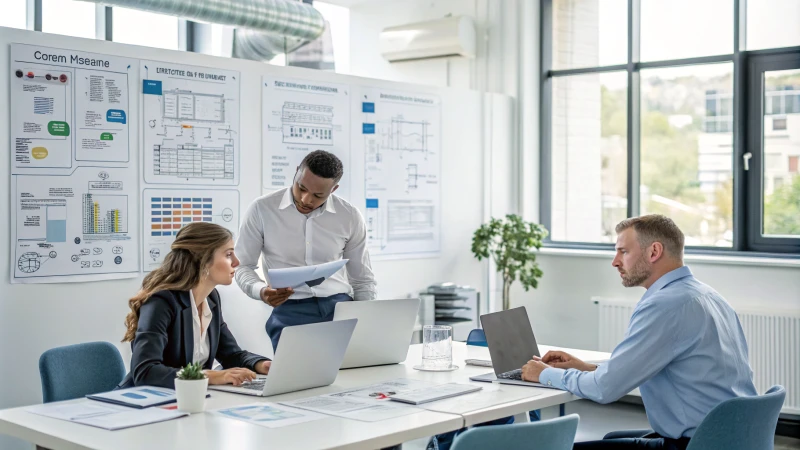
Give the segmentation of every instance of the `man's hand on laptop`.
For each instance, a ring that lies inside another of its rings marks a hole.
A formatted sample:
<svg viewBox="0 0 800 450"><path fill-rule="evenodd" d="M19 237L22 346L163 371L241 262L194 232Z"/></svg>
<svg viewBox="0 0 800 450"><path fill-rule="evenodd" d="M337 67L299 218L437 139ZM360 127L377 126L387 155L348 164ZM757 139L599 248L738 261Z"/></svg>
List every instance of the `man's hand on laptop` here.
<svg viewBox="0 0 800 450"><path fill-rule="evenodd" d="M209 385L216 385L231 384L235 386L239 386L244 382L256 379L256 373L246 368L230 368L232 369L220 370L208 370L204 371L209 380Z"/></svg>
<svg viewBox="0 0 800 450"><path fill-rule="evenodd" d="M292 288L273 289L269 287L264 287L260 293L262 301L273 307L276 307L282 304L289 299L289 298L294 292Z"/></svg>
<svg viewBox="0 0 800 450"><path fill-rule="evenodd" d="M542 362L552 367L563 369L569 369L573 368L582 371L594 371L597 367L596 365L585 362L563 351L548 351L541 359Z"/></svg>
<svg viewBox="0 0 800 450"><path fill-rule="evenodd" d="M256 363L254 367L256 372L263 375L267 375L271 366L271 361L269 360L261 360Z"/></svg>
<svg viewBox="0 0 800 450"><path fill-rule="evenodd" d="M522 367L522 379L525 381L535 382L539 382L539 378L544 369L551 367L542 362L540 358L534 356L526 365Z"/></svg>

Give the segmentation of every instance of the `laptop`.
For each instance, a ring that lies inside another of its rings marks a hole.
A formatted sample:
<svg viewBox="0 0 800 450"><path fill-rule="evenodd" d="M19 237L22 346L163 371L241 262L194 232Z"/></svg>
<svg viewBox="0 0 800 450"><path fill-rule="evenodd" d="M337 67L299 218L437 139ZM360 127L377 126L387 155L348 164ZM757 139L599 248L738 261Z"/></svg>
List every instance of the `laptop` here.
<svg viewBox="0 0 800 450"><path fill-rule="evenodd" d="M534 356L541 356L525 307L519 307L504 311L482 315L481 320L494 370L495 372L469 378L473 381L494 382L508 384L550 388L552 387L535 382L523 381L521 377L521 368Z"/></svg>
<svg viewBox="0 0 800 450"><path fill-rule="evenodd" d="M335 381L346 350L358 321L354 319L311 324L287 327L283 329L280 341L270 368L268 375L260 375L257 379L239 386L225 385L210 385L208 389L263 397L330 385Z"/></svg>
<svg viewBox="0 0 800 450"><path fill-rule="evenodd" d="M333 321L349 319L358 319L357 325L341 366L341 369L401 363L406 359L420 305L420 298L406 299L338 302L335 306Z"/></svg>

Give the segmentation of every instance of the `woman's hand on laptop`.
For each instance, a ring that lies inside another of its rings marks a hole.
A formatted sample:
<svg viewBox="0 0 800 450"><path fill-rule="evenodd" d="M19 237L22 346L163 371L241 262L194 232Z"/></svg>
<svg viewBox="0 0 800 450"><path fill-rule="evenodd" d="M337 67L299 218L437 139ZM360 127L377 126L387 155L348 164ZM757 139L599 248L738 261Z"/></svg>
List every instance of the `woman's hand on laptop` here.
<svg viewBox="0 0 800 450"><path fill-rule="evenodd" d="M256 372L259 374L267 375L271 366L271 361L269 360L262 360L258 362L257 362L254 367Z"/></svg>
<svg viewBox="0 0 800 450"><path fill-rule="evenodd" d="M556 368L565 369L575 369L583 371L594 371L597 367L596 365L587 363L563 351L548 351L541 359L542 362Z"/></svg>
<svg viewBox="0 0 800 450"><path fill-rule="evenodd" d="M251 381L256 379L256 373L246 368L230 368L232 369L220 370L208 370L204 371L209 380L209 385L216 385L231 384L235 386L238 386L247 381Z"/></svg>

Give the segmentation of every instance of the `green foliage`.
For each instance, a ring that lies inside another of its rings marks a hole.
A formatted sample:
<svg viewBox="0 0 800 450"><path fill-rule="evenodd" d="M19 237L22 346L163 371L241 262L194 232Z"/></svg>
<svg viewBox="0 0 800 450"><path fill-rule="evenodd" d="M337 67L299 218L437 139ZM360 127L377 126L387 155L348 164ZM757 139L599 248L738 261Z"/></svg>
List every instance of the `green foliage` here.
<svg viewBox="0 0 800 450"><path fill-rule="evenodd" d="M508 309L508 293L510 286L514 281L519 280L526 291L538 287L538 280L543 274L536 261L536 255L532 250L541 248L543 239L547 236L548 232L545 228L538 224L527 222L517 215L509 214L503 219L492 218L488 223L484 224L474 233L471 250L478 260L491 257L504 281L504 309Z"/></svg>
<svg viewBox="0 0 800 450"><path fill-rule="evenodd" d="M183 367L177 374L177 378L183 380L201 380L206 378L206 375L202 372L202 366L198 363L190 363Z"/></svg>
<svg viewBox="0 0 800 450"><path fill-rule="evenodd" d="M765 234L772 235L800 235L800 176L795 176L792 183L788 183L780 187L773 192L771 196L766 199L764 207L764 228Z"/></svg>

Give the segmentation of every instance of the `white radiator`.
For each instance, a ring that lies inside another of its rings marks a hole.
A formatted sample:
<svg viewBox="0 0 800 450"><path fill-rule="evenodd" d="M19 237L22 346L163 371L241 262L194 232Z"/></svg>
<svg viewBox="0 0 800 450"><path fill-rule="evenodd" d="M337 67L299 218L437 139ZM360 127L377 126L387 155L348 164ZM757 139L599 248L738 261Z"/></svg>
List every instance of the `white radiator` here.
<svg viewBox="0 0 800 450"><path fill-rule="evenodd" d="M754 382L759 393L764 393L772 386L778 384L784 386L787 392L782 412L789 414L800 414L800 313L792 311L769 311L763 312L737 311L748 344L750 363L754 373ZM592 301L598 305L598 351L610 352L622 340L635 305L628 302L593 297Z"/></svg>

